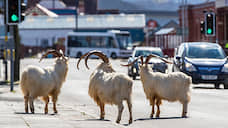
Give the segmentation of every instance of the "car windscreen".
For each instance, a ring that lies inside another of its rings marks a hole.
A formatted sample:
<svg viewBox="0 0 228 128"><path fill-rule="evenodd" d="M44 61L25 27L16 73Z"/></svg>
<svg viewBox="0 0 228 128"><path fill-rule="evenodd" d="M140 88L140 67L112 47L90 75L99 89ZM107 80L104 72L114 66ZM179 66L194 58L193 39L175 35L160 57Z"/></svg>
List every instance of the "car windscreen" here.
<svg viewBox="0 0 228 128"><path fill-rule="evenodd" d="M135 53L135 57L142 56L147 56L151 54L153 54L157 55L161 57L163 57L163 54L161 50L152 50L154 51L146 50L137 50Z"/></svg>
<svg viewBox="0 0 228 128"><path fill-rule="evenodd" d="M191 58L203 58L218 59L224 59L226 56L223 50L222 49L222 48L214 46L204 45L202 46L189 46L186 51L186 57Z"/></svg>

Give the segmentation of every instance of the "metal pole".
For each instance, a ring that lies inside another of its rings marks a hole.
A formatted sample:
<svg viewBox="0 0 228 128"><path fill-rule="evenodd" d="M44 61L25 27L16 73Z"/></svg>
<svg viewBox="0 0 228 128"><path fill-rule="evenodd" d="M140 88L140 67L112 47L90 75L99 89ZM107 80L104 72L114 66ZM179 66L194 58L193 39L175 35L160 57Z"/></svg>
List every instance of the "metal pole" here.
<svg viewBox="0 0 228 128"><path fill-rule="evenodd" d="M184 10L185 6L184 8L185 4L184 6L184 0L182 0L181 3L182 6L181 6L182 20L182 42L186 41L184 40L185 38L184 39L185 31L185 26L184 28L185 20L185 14L184 16L185 13L184 12L185 8Z"/></svg>
<svg viewBox="0 0 228 128"><path fill-rule="evenodd" d="M188 2L189 1L185 0L185 25L186 23L185 30L185 41L189 41L188 38Z"/></svg>
<svg viewBox="0 0 228 128"><path fill-rule="evenodd" d="M76 10L75 19L75 30L77 33L78 29L78 8L79 0L76 0L75 3L75 12Z"/></svg>
<svg viewBox="0 0 228 128"><path fill-rule="evenodd" d="M10 48L10 62L11 66L10 81L10 91L12 92L14 89L14 84L13 86L14 78L14 62L13 55L14 41L14 37L12 36L13 38L10 40L13 42L10 42L12 46ZM13 26L10 26L10 35L14 35L13 34L14 30L13 31Z"/></svg>

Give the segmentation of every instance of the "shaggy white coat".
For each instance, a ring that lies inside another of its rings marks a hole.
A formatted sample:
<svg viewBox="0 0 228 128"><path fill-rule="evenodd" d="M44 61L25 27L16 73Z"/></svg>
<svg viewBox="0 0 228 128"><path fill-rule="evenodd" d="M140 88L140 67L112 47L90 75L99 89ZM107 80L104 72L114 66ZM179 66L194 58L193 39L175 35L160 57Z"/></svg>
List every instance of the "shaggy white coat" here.
<svg viewBox="0 0 228 128"><path fill-rule="evenodd" d="M115 72L112 68L111 64L103 63L101 63L90 76L89 89L89 94L100 107L103 104L113 104L118 105L118 109L119 111L117 121L118 124L121 119L121 115L123 110L123 105L121 101L126 100L128 104L130 116L129 123L133 122L132 121L132 113L131 108L132 104L131 102L132 86L133 82L127 75L120 73ZM104 116L104 112L105 111L101 110L101 117L103 120Z"/></svg>
<svg viewBox="0 0 228 128"><path fill-rule="evenodd" d="M166 100L171 102L176 101L180 101L183 105L183 109L182 116L186 116L187 110L187 105L190 100L190 86L192 82L191 77L190 77L185 74L181 72L175 72L167 74L162 73L158 72L153 72L150 67L149 67L146 65L141 65L140 68L140 75L144 90L145 93L148 100L150 100L152 106L153 108L155 98L158 102L157 105L158 108L161 103L161 99ZM161 110L157 110L159 111L156 116L159 117L160 111ZM152 107L152 111L151 116L153 116L153 109Z"/></svg>
<svg viewBox="0 0 228 128"><path fill-rule="evenodd" d="M23 71L20 83L20 86L24 96L25 100L25 111L28 112L27 107L27 103L29 99L30 101L30 108L32 113L34 113L34 109L33 102L34 99L40 96L42 96L46 103L48 103L49 99L48 96L52 96L53 103L54 102L56 102L61 88L64 81L65 81L68 69L68 62L62 59L57 59L56 62L53 67L41 68L37 66L29 66ZM47 113L47 108L45 108L45 113ZM56 114L57 112L57 110L53 110L55 111Z"/></svg>

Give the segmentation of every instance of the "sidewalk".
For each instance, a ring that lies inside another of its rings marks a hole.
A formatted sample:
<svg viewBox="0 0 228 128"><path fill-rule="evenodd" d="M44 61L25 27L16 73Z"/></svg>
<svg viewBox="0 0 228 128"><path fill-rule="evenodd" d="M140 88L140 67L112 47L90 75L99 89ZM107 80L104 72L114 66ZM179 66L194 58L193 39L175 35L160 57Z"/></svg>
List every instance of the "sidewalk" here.
<svg viewBox="0 0 228 128"><path fill-rule="evenodd" d="M25 114L24 111L24 104L23 97L17 84L14 88L15 92L10 92L10 86L8 85L0 85L0 128L111 128L124 127L124 126L113 123L115 122L107 121L101 121L89 115L88 113L77 110L77 108L74 108L66 105L58 104L57 105L58 110L59 114L54 115L53 112L51 103L49 103L49 114L45 115L43 111L44 107L44 103L39 100L36 100L34 104L35 106L35 114Z"/></svg>

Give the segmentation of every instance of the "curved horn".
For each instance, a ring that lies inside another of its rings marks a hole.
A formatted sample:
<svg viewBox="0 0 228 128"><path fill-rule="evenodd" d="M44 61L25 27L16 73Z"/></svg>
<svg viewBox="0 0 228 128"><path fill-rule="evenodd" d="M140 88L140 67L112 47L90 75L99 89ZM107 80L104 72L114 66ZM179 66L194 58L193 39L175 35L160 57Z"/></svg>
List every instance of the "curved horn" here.
<svg viewBox="0 0 228 128"><path fill-rule="evenodd" d="M120 65L122 66L130 66L134 64L138 59L141 59L142 66L143 64L143 56L138 56L140 57L137 57L134 61L130 63L125 65L123 64Z"/></svg>
<svg viewBox="0 0 228 128"><path fill-rule="evenodd" d="M154 54L150 54L146 59L145 65L146 64L147 65L149 61L152 57L155 57L160 59L166 63L172 64L172 62L159 56Z"/></svg>
<svg viewBox="0 0 228 128"><path fill-rule="evenodd" d="M79 64L81 60L82 59L89 54L89 52L85 54L80 57L77 63L77 68L79 71Z"/></svg>
<svg viewBox="0 0 228 128"><path fill-rule="evenodd" d="M55 56L60 57L64 55L55 50L48 50L41 58L39 62L41 62L41 60L47 56L49 54L51 54Z"/></svg>
<svg viewBox="0 0 228 128"><path fill-rule="evenodd" d="M85 64L88 69L90 68L88 67L87 63L89 56L94 55L98 56L100 58L105 62L103 63L109 63L109 60L105 54L104 55L101 51L97 51L96 50L89 52L90 53L86 56L85 60Z"/></svg>

